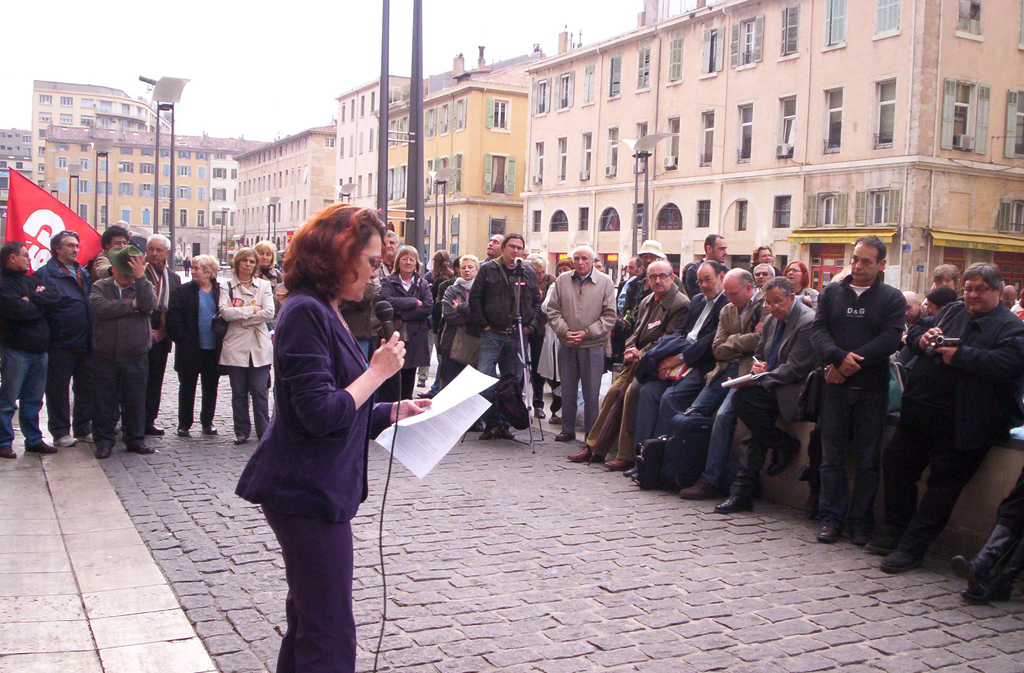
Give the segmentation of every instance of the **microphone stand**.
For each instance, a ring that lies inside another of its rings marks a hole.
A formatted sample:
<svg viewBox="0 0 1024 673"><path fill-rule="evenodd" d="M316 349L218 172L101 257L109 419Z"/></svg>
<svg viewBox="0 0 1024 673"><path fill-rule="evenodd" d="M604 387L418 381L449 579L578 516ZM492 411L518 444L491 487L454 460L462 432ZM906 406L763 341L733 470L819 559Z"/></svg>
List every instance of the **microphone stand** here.
<svg viewBox="0 0 1024 673"><path fill-rule="evenodd" d="M522 297L522 287L526 284L525 277L526 271L521 259L519 259L514 273L515 281L513 285L514 295L516 332L518 338L520 362L522 366L524 382L522 389L523 400L528 412L531 422L528 427L529 433L529 442L533 454L537 454L534 439L532 419L536 419L541 441L544 441L543 428L539 418L536 418L528 395L527 385L531 386L529 392L532 394L531 353L526 347L521 307Z"/></svg>

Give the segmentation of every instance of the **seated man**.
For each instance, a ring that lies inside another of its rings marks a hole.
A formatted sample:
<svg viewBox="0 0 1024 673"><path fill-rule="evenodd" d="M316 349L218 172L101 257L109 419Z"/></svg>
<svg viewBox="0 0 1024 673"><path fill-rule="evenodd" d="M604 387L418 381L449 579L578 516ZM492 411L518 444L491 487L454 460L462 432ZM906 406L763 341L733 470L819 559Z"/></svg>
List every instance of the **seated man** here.
<svg viewBox="0 0 1024 673"><path fill-rule="evenodd" d="M752 363L752 357L761 337L758 328L762 320L763 293L756 288L753 276L745 269L733 269L725 275L723 286L728 302L722 309L716 334L713 340L712 349L717 365L705 378L707 384L685 415L715 416L704 471L695 484L680 491L680 497L690 500L708 499L719 495L728 485L726 471L736 423L736 416L731 400L736 390L722 390L721 383L728 379L749 374ZM683 419L677 418L675 424Z"/></svg>
<svg viewBox="0 0 1024 673"><path fill-rule="evenodd" d="M954 303L934 317L921 319L911 328L906 342L919 357L906 383L897 430L883 457L886 520L894 527L894 536L869 542L867 551L886 555L881 564L882 571L896 574L919 567L930 544L943 530L963 489L980 466L990 447L1008 438L1010 430L1024 423L1024 324L1000 302L1004 283L997 265L977 262L964 272L964 301ZM930 468L926 489L919 503L917 483L926 467ZM954 345L932 345L932 338L937 335L960 340Z"/></svg>
<svg viewBox="0 0 1024 673"><path fill-rule="evenodd" d="M792 422L799 420L798 403L801 390L808 375L818 360L810 341L810 331L815 312L802 302L796 301L792 283L786 277L776 277L766 284L765 296L770 315L762 328L751 373L764 375L736 391L732 405L751 433L740 446L740 469L731 487L730 497L715 508L715 512L723 514L753 510L753 495L768 448L776 452L776 461L783 461L782 467L770 470L777 475L800 449L799 441L776 426L777 418Z"/></svg>
<svg viewBox="0 0 1024 673"><path fill-rule="evenodd" d="M640 303L634 330L625 343L623 372L616 378L604 399L600 414L581 451L567 457L571 462L589 462L596 457L603 459L610 447L604 429L607 423L615 423L615 419L609 418L613 411L620 407L614 402L623 396L617 441L617 453L615 459L605 463L608 470L627 470L634 462L634 430L641 384L633 377L634 364L666 334L674 333L686 318L690 302L673 281L673 271L670 262L659 260L647 267L646 276L652 290ZM606 439L602 443L602 434ZM626 391L620 390L625 385Z"/></svg>
<svg viewBox="0 0 1024 673"><path fill-rule="evenodd" d="M638 443L668 433L672 419L690 407L704 387L704 377L717 365L711 348L717 328L720 311L727 302L723 289L724 276L728 269L718 262L703 262L698 268L697 277L700 290L692 300L686 322L673 334L664 338L641 358L636 370L636 376L643 384L636 421L636 438ZM678 380L670 380L670 372L684 365L688 372Z"/></svg>

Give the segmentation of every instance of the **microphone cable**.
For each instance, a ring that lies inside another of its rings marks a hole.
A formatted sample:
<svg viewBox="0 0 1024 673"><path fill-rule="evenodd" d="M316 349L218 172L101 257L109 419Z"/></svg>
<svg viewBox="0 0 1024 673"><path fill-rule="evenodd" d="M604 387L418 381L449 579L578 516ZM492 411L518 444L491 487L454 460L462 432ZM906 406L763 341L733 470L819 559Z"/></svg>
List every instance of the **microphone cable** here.
<svg viewBox="0 0 1024 673"><path fill-rule="evenodd" d="M380 564L380 569L382 581L382 610L380 631L374 659L373 672L378 673L378 663L387 621L387 582L385 569L383 545L384 519L385 504L391 479L398 428L401 399L395 403L395 425L392 437L386 477L382 498L379 522L378 541Z"/></svg>

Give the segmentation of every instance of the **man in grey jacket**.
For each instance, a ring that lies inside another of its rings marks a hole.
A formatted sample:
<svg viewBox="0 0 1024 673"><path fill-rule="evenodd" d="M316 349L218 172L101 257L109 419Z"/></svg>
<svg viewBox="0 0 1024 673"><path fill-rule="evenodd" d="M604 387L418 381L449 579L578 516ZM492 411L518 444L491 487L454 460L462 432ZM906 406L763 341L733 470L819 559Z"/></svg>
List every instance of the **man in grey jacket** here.
<svg viewBox="0 0 1024 673"><path fill-rule="evenodd" d="M772 316L764 322L751 373L761 375L757 380L737 390L732 402L738 416L751 431L741 444L739 472L731 487L731 496L715 508L716 513L723 514L753 510L753 495L768 449L774 450L777 459L787 462L800 450L800 441L775 426L778 418L791 422L799 420L797 408L801 387L818 359L810 341L810 333L814 312L801 302L795 300L793 284L783 276L769 280L765 287L765 301Z"/></svg>
<svg viewBox="0 0 1024 673"><path fill-rule="evenodd" d="M616 319L615 287L610 277L594 268L595 252L588 246L577 246L573 252L574 273L561 275L555 280L553 293L547 308L548 322L559 340L558 355L563 400L562 431L554 440L561 442L575 441L575 426L577 414L576 392L581 382L583 386L584 414L584 435L589 434L598 416L601 377L603 372L605 345L609 338Z"/></svg>
<svg viewBox="0 0 1024 673"><path fill-rule="evenodd" d="M155 451L145 444L145 399L149 365L148 355L152 342L150 315L158 305L154 287L145 277L146 269L144 256L137 248L131 246L109 252L113 276L93 283L90 298L90 305L94 316L93 347L95 358L95 391L102 391L95 401L94 422L95 455L99 459L110 457L115 440L115 429L120 401L122 421L122 434L127 450L141 454L150 454Z"/></svg>

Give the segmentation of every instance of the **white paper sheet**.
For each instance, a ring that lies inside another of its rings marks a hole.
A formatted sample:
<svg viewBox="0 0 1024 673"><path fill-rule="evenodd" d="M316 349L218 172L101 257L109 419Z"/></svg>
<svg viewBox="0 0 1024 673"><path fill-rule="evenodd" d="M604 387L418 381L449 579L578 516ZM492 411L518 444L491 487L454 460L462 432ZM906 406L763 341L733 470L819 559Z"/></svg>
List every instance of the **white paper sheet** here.
<svg viewBox="0 0 1024 673"><path fill-rule="evenodd" d="M431 407L424 413L399 421L394 456L420 480L433 469L475 421L489 408L490 402L478 394L496 383L497 379L483 374L468 365L457 378L450 383L433 398ZM392 424L374 440L389 452L396 426Z"/></svg>
<svg viewBox="0 0 1024 673"><path fill-rule="evenodd" d="M748 382L755 382L768 372L764 372L760 374L750 374L727 380L721 384L723 388L734 388L742 385Z"/></svg>

